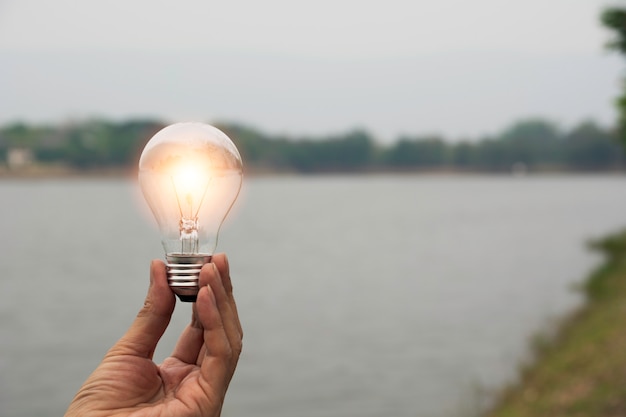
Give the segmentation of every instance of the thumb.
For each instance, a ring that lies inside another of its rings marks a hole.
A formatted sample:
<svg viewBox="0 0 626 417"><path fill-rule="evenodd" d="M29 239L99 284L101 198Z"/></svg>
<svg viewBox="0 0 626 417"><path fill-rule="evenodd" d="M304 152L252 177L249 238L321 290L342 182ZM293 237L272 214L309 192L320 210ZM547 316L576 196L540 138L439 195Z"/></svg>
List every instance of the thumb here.
<svg viewBox="0 0 626 417"><path fill-rule="evenodd" d="M150 270L150 284L144 304L134 321L124 336L113 346L108 355L132 355L151 359L158 342L168 326L175 304L175 296L168 286L166 268L163 262L158 260L152 260Z"/></svg>

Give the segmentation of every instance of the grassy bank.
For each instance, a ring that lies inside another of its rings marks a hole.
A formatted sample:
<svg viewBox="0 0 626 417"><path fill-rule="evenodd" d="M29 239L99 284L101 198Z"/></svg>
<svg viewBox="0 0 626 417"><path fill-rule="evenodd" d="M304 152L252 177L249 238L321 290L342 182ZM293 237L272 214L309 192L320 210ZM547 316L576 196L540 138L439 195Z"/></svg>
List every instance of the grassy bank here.
<svg viewBox="0 0 626 417"><path fill-rule="evenodd" d="M486 415L490 417L561 417L611 417L626 416L626 230L592 243L592 247L604 254L605 259L601 266L590 276L584 288L588 303L564 322L554 340L536 347L536 363L523 370L518 384L506 390L494 408Z"/></svg>

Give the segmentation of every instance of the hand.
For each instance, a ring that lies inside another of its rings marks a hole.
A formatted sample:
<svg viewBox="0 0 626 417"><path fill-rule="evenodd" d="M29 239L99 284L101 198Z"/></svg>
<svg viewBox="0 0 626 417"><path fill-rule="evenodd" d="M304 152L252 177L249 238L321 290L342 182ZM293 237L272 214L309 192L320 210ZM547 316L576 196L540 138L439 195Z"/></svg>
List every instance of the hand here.
<svg viewBox="0 0 626 417"><path fill-rule="evenodd" d="M160 261L152 261L150 273L150 285L144 305L126 334L110 349L101 363L83 385L70 405L65 417L131 416L136 417L170 417L212 417L219 416L227 389L236 367L242 346L242 331L232 291L227 259L224 254L214 255L212 262L203 266L200 275L200 289L197 300L193 307L192 320L182 334L171 356L160 365L156 365L152 360L157 343L167 327L175 306L175 296L168 287L165 265Z"/></svg>

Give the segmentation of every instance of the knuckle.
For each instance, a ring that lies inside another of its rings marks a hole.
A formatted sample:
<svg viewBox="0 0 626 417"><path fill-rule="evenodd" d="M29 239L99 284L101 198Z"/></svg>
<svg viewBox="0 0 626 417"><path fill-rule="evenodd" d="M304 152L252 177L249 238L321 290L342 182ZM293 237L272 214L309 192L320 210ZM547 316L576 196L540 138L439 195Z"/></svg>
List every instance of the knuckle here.
<svg viewBox="0 0 626 417"><path fill-rule="evenodd" d="M137 317L146 317L152 314L154 310L154 303L151 298L152 297L147 297L144 301L144 303L137 315Z"/></svg>
<svg viewBox="0 0 626 417"><path fill-rule="evenodd" d="M239 357L241 355L243 348L243 344L241 339L239 339L233 344L232 349L233 353L235 357Z"/></svg>
<svg viewBox="0 0 626 417"><path fill-rule="evenodd" d="M232 348L229 343L224 343L220 348L218 352L216 352L217 356L219 356L228 361L233 357L234 353L233 349Z"/></svg>

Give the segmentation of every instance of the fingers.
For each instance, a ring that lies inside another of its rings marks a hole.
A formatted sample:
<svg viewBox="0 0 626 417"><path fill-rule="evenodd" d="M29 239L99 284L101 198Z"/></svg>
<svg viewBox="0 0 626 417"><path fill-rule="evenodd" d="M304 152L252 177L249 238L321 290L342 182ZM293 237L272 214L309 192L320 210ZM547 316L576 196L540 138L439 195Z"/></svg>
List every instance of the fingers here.
<svg viewBox="0 0 626 417"><path fill-rule="evenodd" d="M230 282L228 267L228 263L224 254L214 256L212 263L204 266L200 276L200 282L201 288L206 284L209 286L214 297L221 317L225 334L237 358L241 352L242 336L241 326L232 294L232 285ZM199 316L200 310L200 306L198 302L196 307L201 323L203 317ZM205 341L205 348L210 348ZM228 287L231 293L226 292ZM217 269L219 264L221 271ZM199 361L204 360L200 356Z"/></svg>
<svg viewBox="0 0 626 417"><path fill-rule="evenodd" d="M151 262L150 273L150 286L143 306L136 318L126 333L113 347L109 352L110 355L126 354L148 358L152 358L154 351L159 340L168 326L175 304L175 298L167 283L166 267L162 261L155 260Z"/></svg>
<svg viewBox="0 0 626 417"><path fill-rule="evenodd" d="M232 285L230 279L228 261L224 253L213 256L212 263L205 265L200 274L199 285L201 289L207 285L211 286L225 332L229 344L233 345L238 357L241 347L242 331L232 291ZM194 363L200 366L206 356L206 348L204 337L204 327L198 316L198 301L193 306L192 320L183 332L171 356L187 363Z"/></svg>
<svg viewBox="0 0 626 417"><path fill-rule="evenodd" d="M219 294L220 290L214 291L213 281L208 285L203 287L198 294L197 309L198 318L203 326L204 345L199 358L202 386L204 386L207 393L212 392L225 393L238 361L241 350L241 334L233 320L235 316L230 309L230 305L221 299L225 294ZM207 275L217 277L217 268L213 266L214 274Z"/></svg>
<svg viewBox="0 0 626 417"><path fill-rule="evenodd" d="M203 329L203 344L198 353L197 364L201 366L201 373L203 381L215 389L221 388L225 391L235 369L242 347L242 337L241 326L232 294L227 260L224 255L216 255L213 260L215 263L205 265L201 271L200 280L201 287L195 309L197 319Z"/></svg>
<svg viewBox="0 0 626 417"><path fill-rule="evenodd" d="M233 289L232 284L230 278L230 271L228 259L224 253L220 253L213 256L211 262L215 264L222 279L223 285L227 293L232 294Z"/></svg>
<svg viewBox="0 0 626 417"><path fill-rule="evenodd" d="M243 332L239 318L235 300L233 294L233 288L230 273L229 265L228 260L225 254L221 253L213 257L212 261L216 266L219 272L226 294L231 310L235 317L235 324L236 324L241 337L243 336Z"/></svg>
<svg viewBox="0 0 626 417"><path fill-rule="evenodd" d="M217 393L224 394L234 370L233 357L234 353L227 335L225 324L221 316L216 295L209 284L201 289L198 295L197 305L198 317L201 322L204 329L203 334L204 346L201 359L199 357L201 376L201 384L208 396L209 393Z"/></svg>

